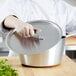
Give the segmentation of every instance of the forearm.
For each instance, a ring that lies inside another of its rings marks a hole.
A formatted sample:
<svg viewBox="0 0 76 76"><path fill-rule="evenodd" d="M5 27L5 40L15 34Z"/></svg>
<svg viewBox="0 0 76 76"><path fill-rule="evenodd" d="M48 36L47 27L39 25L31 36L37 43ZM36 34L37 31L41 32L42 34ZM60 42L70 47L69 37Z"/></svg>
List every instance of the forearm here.
<svg viewBox="0 0 76 76"><path fill-rule="evenodd" d="M10 16L6 17L6 19L4 21L4 26L7 28L12 28L16 29L16 31L18 34L19 35L22 37L29 37L34 35L34 30L37 30L38 32L39 29L33 27L31 24L27 23L24 22L17 18L12 16Z"/></svg>
<svg viewBox="0 0 76 76"><path fill-rule="evenodd" d="M4 21L4 26L8 28L15 28L17 22L18 24L20 20L17 18L11 15L7 17L6 17Z"/></svg>

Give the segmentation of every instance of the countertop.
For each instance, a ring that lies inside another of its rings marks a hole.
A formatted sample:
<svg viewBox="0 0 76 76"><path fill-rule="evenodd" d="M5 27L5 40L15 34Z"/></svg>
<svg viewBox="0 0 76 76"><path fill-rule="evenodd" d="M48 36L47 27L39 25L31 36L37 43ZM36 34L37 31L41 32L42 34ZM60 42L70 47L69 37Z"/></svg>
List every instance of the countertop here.
<svg viewBox="0 0 76 76"><path fill-rule="evenodd" d="M76 63L71 60L71 59L66 56L63 57L61 64L56 66L44 68L38 68L26 67L22 67L21 64L20 60L18 56L14 56L16 57L0 57L0 60L6 58L8 59L8 62L5 64L9 64L14 68L18 70L19 76L76 76Z"/></svg>

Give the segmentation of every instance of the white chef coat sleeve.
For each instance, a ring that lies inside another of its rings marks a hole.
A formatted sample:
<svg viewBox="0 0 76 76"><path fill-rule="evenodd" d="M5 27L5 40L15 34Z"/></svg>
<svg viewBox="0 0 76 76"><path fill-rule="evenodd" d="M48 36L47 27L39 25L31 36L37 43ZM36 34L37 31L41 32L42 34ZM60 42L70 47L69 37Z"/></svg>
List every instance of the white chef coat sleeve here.
<svg viewBox="0 0 76 76"><path fill-rule="evenodd" d="M70 6L72 5L67 4L67 8L66 6L67 10L67 14L66 21L66 31L68 34L72 34L70 33L76 32L76 7Z"/></svg>
<svg viewBox="0 0 76 76"><path fill-rule="evenodd" d="M20 0L7 0L3 7L1 8L0 9L0 22L2 22L7 16L11 15L15 15L20 18L22 14L21 12L22 10L21 9Z"/></svg>

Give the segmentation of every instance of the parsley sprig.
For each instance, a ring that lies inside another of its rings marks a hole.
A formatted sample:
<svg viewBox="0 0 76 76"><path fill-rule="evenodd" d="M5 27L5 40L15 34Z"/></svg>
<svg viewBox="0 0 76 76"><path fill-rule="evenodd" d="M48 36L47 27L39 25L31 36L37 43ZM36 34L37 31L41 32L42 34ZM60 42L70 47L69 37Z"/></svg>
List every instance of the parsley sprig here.
<svg viewBox="0 0 76 76"><path fill-rule="evenodd" d="M14 69L10 66L12 65L8 65L4 64L9 60L6 59L4 59L0 61L0 76L18 76L17 70Z"/></svg>

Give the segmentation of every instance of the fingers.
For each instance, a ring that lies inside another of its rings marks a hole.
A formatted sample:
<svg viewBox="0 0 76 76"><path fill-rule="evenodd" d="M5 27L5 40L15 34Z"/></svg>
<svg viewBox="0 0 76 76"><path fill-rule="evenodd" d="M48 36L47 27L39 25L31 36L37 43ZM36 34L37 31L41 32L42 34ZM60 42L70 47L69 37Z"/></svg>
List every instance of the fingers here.
<svg viewBox="0 0 76 76"><path fill-rule="evenodd" d="M20 31L19 34L21 37L25 37L25 38L34 36L35 33L34 30L38 31L42 31L41 30L36 28L30 27L29 28L25 28Z"/></svg>
<svg viewBox="0 0 76 76"><path fill-rule="evenodd" d="M25 37L30 37L29 32L29 27L25 27L27 28L24 28L24 32L23 33Z"/></svg>
<svg viewBox="0 0 76 76"><path fill-rule="evenodd" d="M34 35L34 31L32 27L31 29L30 27L29 32L30 37Z"/></svg>
<svg viewBox="0 0 76 76"><path fill-rule="evenodd" d="M24 27L23 29L17 32L21 37L26 37L24 38L30 37L34 35L34 32L33 27Z"/></svg>
<svg viewBox="0 0 76 76"><path fill-rule="evenodd" d="M32 26L27 26L29 27L25 28L23 33L26 33L24 34L26 37L30 37L34 35L34 31Z"/></svg>
<svg viewBox="0 0 76 76"><path fill-rule="evenodd" d="M22 37L26 37L25 38L29 37L34 36L34 30L39 31L41 31L41 29L35 28L31 25L30 24L26 24L28 25L24 25L20 27L22 28L18 27L16 32Z"/></svg>

